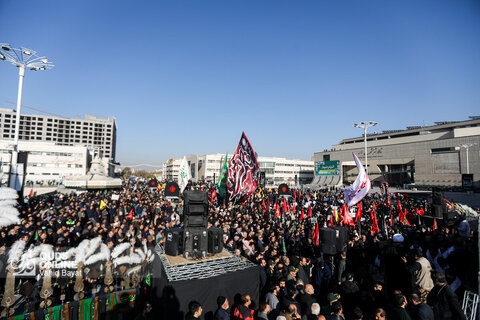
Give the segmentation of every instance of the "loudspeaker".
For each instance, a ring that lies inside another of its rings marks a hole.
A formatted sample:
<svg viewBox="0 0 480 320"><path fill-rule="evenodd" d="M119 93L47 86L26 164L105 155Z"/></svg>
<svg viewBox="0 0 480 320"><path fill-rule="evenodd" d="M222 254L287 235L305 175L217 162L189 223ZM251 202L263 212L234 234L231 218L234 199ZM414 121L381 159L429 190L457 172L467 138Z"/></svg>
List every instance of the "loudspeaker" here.
<svg viewBox="0 0 480 320"><path fill-rule="evenodd" d="M202 214L198 215L185 215L184 218L184 226L185 228L190 227L200 227L207 228L208 222L208 217Z"/></svg>
<svg viewBox="0 0 480 320"><path fill-rule="evenodd" d="M216 254L222 252L223 248L223 230L218 228L213 228L208 229L208 252L212 254Z"/></svg>
<svg viewBox="0 0 480 320"><path fill-rule="evenodd" d="M184 235L184 247L183 245L184 250L183 254L185 258L191 258L198 259L206 257L208 248L208 232L206 228L185 228Z"/></svg>
<svg viewBox="0 0 480 320"><path fill-rule="evenodd" d="M465 190L473 190L473 174L462 174L462 188Z"/></svg>
<svg viewBox="0 0 480 320"><path fill-rule="evenodd" d="M164 192L165 197L179 197L179 187L177 183L173 182L170 182L166 184Z"/></svg>
<svg viewBox="0 0 480 320"><path fill-rule="evenodd" d="M319 232L321 244L321 251L325 254L334 255L337 253L336 246L336 231L333 229L325 228L321 228Z"/></svg>
<svg viewBox="0 0 480 320"><path fill-rule="evenodd" d="M290 193L290 192L289 188L287 184L280 184L278 188L278 194L281 195L289 195Z"/></svg>
<svg viewBox="0 0 480 320"><path fill-rule="evenodd" d="M441 190L442 189L436 188L432 188L432 204L435 205L442 205L444 204L443 199L443 194Z"/></svg>
<svg viewBox="0 0 480 320"><path fill-rule="evenodd" d="M165 234L166 238L165 245L165 254L172 256L177 256L181 254L182 254L183 244L183 232L181 229L177 228L172 228L174 229L168 229Z"/></svg>
<svg viewBox="0 0 480 320"><path fill-rule="evenodd" d="M348 239L348 233L346 228L339 226L334 226L333 229L335 230L335 234L336 238L335 241L335 245L337 252L345 251L347 245Z"/></svg>
<svg viewBox="0 0 480 320"><path fill-rule="evenodd" d="M209 204L207 192L205 191L198 191L194 190L196 191L185 191L184 194L184 202L185 206L187 206L191 204L196 204L194 205L201 204L207 205Z"/></svg>
<svg viewBox="0 0 480 320"><path fill-rule="evenodd" d="M432 216L436 218L440 218L443 219L444 215L445 211L446 212L445 208L446 209L444 204L439 205L437 204L432 204Z"/></svg>

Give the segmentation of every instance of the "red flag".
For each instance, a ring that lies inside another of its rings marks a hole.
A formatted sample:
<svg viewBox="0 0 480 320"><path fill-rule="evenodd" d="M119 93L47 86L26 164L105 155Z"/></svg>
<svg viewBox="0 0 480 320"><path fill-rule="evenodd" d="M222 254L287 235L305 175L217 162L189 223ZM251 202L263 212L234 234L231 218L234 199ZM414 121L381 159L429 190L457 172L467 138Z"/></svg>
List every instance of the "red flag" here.
<svg viewBox="0 0 480 320"><path fill-rule="evenodd" d="M279 218L281 216L281 212L280 207L277 203L276 201L274 207L276 211L276 218Z"/></svg>
<svg viewBox="0 0 480 320"><path fill-rule="evenodd" d="M266 212L266 207L264 199L262 197L262 208L263 212Z"/></svg>
<svg viewBox="0 0 480 320"><path fill-rule="evenodd" d="M400 201L401 200L398 200L397 205L397 210L399 215L402 215L403 213L402 207Z"/></svg>
<svg viewBox="0 0 480 320"><path fill-rule="evenodd" d="M360 221L361 221L362 204L362 202L361 200L358 204L357 209L355 220L355 222Z"/></svg>
<svg viewBox="0 0 480 320"><path fill-rule="evenodd" d="M285 200L284 198L282 199L283 203L284 212L287 213L288 211L288 209L287 200Z"/></svg>
<svg viewBox="0 0 480 320"><path fill-rule="evenodd" d="M393 224L393 213L392 211L390 218L390 226L394 225Z"/></svg>
<svg viewBox="0 0 480 320"><path fill-rule="evenodd" d="M416 211L417 215L424 215L425 213L422 207L420 210L417 208L416 207Z"/></svg>
<svg viewBox="0 0 480 320"><path fill-rule="evenodd" d="M346 204L345 202L342 208L342 218L344 225L347 225L354 226L355 224L353 220Z"/></svg>
<svg viewBox="0 0 480 320"><path fill-rule="evenodd" d="M299 188L299 192L298 195L300 199L301 196L301 190Z"/></svg>
<svg viewBox="0 0 480 320"><path fill-rule="evenodd" d="M319 246L319 230L318 221L316 224L316 229L315 244L317 246Z"/></svg>
<svg viewBox="0 0 480 320"><path fill-rule="evenodd" d="M296 206L294 202L293 204L292 213L295 214L296 214Z"/></svg>
<svg viewBox="0 0 480 320"><path fill-rule="evenodd" d="M213 200L215 196L216 198L216 193L215 188L212 192L211 196L210 205L213 205Z"/></svg>
<svg viewBox="0 0 480 320"><path fill-rule="evenodd" d="M33 188L31 188L29 195L29 197L32 197L33 195Z"/></svg>
<svg viewBox="0 0 480 320"><path fill-rule="evenodd" d="M294 195L295 201L297 197L296 190L294 190Z"/></svg>
<svg viewBox="0 0 480 320"><path fill-rule="evenodd" d="M312 215L312 208L310 205L309 210L307 217L311 217Z"/></svg>
<svg viewBox="0 0 480 320"><path fill-rule="evenodd" d="M391 205L390 198L391 197L387 196L387 205L390 206Z"/></svg>
<svg viewBox="0 0 480 320"><path fill-rule="evenodd" d="M302 209L300 219L302 222L304 218L304 210Z"/></svg>
<svg viewBox="0 0 480 320"><path fill-rule="evenodd" d="M437 227L436 218L434 218L433 226L432 230L433 228L433 231L437 230Z"/></svg>
<svg viewBox="0 0 480 320"><path fill-rule="evenodd" d="M376 233L378 229L378 223L376 213L376 206L374 202L373 201L373 205L372 210L370 214L371 214L372 225L372 229L371 231L372 235Z"/></svg>
<svg viewBox="0 0 480 320"><path fill-rule="evenodd" d="M408 210L407 208L403 214L403 218L404 218L403 220L404 224L408 225L406 226L411 226L411 225L408 220L407 217Z"/></svg>
<svg viewBox="0 0 480 320"><path fill-rule="evenodd" d="M333 228L334 224L334 221L333 214L334 216L333 211L330 216L329 228Z"/></svg>
<svg viewBox="0 0 480 320"><path fill-rule="evenodd" d="M128 216L128 217L131 221L133 219L133 215L134 211L132 208Z"/></svg>

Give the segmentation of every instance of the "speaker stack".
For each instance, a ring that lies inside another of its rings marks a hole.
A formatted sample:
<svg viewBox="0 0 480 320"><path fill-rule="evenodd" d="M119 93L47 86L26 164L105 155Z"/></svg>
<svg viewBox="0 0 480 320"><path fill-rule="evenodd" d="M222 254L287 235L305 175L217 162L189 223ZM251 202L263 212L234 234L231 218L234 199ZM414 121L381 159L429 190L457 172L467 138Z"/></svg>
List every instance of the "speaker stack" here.
<svg viewBox="0 0 480 320"><path fill-rule="evenodd" d="M347 245L348 239L348 233L346 228L338 226L334 226L333 228L321 228L319 232L320 239L321 245L321 250L324 254L333 255L339 252L345 251Z"/></svg>

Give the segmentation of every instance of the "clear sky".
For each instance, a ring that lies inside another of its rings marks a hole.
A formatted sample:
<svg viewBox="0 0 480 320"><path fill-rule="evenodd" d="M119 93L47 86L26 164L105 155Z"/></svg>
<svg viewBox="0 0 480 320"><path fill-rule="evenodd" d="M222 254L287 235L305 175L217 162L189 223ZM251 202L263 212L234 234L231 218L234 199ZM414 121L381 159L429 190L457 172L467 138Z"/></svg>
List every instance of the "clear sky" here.
<svg viewBox="0 0 480 320"><path fill-rule="evenodd" d="M117 119L117 158L123 165L145 163L160 164L169 158L192 154L233 152L244 130L258 155L310 159L314 152L325 149L345 138L360 136L363 132L351 125L360 121L378 121L376 131L399 129L414 125L431 124L436 121L465 120L472 115L480 115L480 1L467 0L395 1L278 1L247 0L157 1L85 0L79 1L42 1L0 0L0 41L33 49L53 61L56 68L46 71L28 71L25 77L23 104L70 117L86 114L113 116ZM11 107L5 100L16 101L18 81L17 68L0 60L0 107Z"/></svg>

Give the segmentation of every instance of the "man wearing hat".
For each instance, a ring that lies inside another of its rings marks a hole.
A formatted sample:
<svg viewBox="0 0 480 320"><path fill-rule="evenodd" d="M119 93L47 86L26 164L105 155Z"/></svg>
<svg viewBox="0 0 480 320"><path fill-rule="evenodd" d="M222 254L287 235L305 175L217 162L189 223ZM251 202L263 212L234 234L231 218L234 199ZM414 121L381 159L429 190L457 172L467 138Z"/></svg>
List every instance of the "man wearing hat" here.
<svg viewBox="0 0 480 320"><path fill-rule="evenodd" d="M291 281L295 282L296 280L297 269L293 266L289 266L288 269L289 274L287 276L287 281Z"/></svg>

